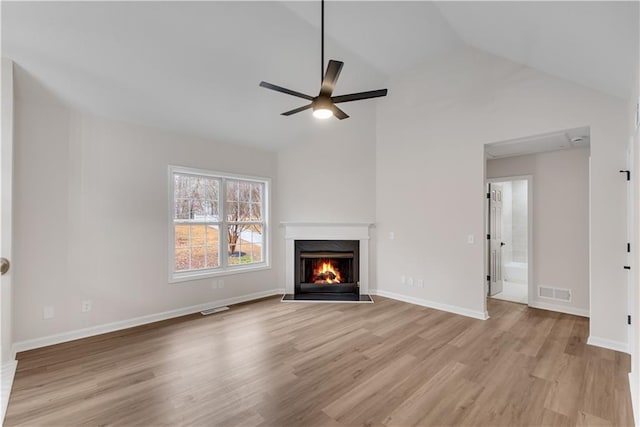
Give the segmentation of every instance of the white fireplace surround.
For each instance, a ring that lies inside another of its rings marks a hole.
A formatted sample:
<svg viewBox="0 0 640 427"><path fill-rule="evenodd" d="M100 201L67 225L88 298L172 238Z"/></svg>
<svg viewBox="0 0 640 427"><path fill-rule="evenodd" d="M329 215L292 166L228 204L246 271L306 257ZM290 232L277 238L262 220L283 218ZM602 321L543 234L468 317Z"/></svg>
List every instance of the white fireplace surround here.
<svg viewBox="0 0 640 427"><path fill-rule="evenodd" d="M360 294L369 294L369 233L370 227L374 224L368 223L314 223L292 222L282 222L281 225L284 229L285 249L285 294L294 294L294 284L295 240L359 240L359 268Z"/></svg>

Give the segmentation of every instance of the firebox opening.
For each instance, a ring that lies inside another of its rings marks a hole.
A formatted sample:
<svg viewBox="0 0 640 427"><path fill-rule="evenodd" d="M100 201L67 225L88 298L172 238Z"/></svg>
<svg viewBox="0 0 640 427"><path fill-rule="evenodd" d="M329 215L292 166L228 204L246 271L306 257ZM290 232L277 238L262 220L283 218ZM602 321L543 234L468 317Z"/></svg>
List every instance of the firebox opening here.
<svg viewBox="0 0 640 427"><path fill-rule="evenodd" d="M338 285L344 283L353 283L353 253L306 252L300 255L301 267L301 275L302 283L308 283L328 285Z"/></svg>
<svg viewBox="0 0 640 427"><path fill-rule="evenodd" d="M358 259L359 241L334 241L296 241L296 274L295 289L296 293L359 293L358 272Z"/></svg>

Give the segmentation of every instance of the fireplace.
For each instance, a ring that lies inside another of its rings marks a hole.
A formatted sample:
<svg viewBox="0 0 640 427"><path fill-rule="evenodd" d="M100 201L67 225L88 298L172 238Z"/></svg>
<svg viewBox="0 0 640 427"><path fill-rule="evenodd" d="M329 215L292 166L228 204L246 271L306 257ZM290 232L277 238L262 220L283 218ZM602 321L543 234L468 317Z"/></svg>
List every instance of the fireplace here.
<svg viewBox="0 0 640 427"><path fill-rule="evenodd" d="M356 240L296 240L295 244L294 283L294 291L296 295L305 294L350 294L359 295L359 250L360 242Z"/></svg>
<svg viewBox="0 0 640 427"><path fill-rule="evenodd" d="M370 303L368 278L369 266L369 231L372 223L323 223L283 222L285 246L285 287L282 301L311 302L359 302Z"/></svg>

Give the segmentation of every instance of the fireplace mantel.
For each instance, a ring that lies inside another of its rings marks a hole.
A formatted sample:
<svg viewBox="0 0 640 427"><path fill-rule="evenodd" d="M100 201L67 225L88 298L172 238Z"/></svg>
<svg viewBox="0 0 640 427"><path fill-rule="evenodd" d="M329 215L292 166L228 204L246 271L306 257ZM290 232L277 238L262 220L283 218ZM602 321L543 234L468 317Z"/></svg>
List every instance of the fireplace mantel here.
<svg viewBox="0 0 640 427"><path fill-rule="evenodd" d="M294 274L295 240L359 240L360 261L359 265L360 277L360 294L368 294L368 284L369 260L368 249L370 236L369 231L374 224L370 223L338 223L306 222L283 222L279 225L284 228L285 250L285 290L287 294L294 294Z"/></svg>

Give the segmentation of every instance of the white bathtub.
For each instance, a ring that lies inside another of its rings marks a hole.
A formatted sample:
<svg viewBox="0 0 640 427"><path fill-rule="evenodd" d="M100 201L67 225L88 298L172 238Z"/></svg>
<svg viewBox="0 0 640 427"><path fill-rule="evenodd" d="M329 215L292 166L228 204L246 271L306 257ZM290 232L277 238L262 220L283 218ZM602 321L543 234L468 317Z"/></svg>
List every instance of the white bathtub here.
<svg viewBox="0 0 640 427"><path fill-rule="evenodd" d="M522 283L526 284L528 281L528 264L520 262L509 262L504 265L503 276L504 280L515 283Z"/></svg>

